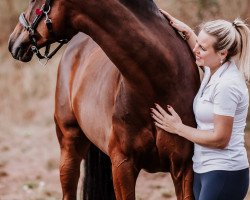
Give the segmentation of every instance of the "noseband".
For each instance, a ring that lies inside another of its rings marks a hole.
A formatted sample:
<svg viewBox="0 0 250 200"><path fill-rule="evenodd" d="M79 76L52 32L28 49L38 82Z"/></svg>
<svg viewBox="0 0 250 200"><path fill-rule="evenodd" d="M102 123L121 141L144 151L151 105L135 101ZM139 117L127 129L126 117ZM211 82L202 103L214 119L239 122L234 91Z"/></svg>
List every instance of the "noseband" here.
<svg viewBox="0 0 250 200"><path fill-rule="evenodd" d="M52 58L63 45L69 41L66 39L58 40L54 38L56 38L52 28L52 20L49 18L48 13L49 13L51 8L50 5L51 0L46 0L44 4L43 4L41 8L36 10L36 16L31 25L25 17L25 15L23 12L19 17L19 21L22 25L29 33L29 38L32 44L31 49L32 50L34 54L36 54L39 59L48 59ZM59 44L55 50L50 53L50 48L51 44L47 44L45 50L44 55L41 54L38 47L37 40L35 36L36 29L39 23L44 16L45 16L45 18L44 23L45 23L49 33L55 40L55 41L59 43Z"/></svg>

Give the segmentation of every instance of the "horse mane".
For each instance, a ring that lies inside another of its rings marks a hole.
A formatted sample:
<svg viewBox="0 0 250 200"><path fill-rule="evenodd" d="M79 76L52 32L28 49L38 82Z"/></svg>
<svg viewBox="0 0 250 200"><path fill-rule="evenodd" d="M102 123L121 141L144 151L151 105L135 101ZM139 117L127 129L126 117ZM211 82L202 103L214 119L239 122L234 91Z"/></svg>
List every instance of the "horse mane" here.
<svg viewBox="0 0 250 200"><path fill-rule="evenodd" d="M151 10L155 10L154 11L158 10L157 6L153 0L138 0L140 1L136 0L121 0L119 1L127 7L134 7L138 10L142 9L150 11L149 10L153 11Z"/></svg>
<svg viewBox="0 0 250 200"><path fill-rule="evenodd" d="M159 16L159 9L153 0L120 0L120 1L123 5L131 10L136 16L140 18L142 17L146 19L152 20L151 16Z"/></svg>

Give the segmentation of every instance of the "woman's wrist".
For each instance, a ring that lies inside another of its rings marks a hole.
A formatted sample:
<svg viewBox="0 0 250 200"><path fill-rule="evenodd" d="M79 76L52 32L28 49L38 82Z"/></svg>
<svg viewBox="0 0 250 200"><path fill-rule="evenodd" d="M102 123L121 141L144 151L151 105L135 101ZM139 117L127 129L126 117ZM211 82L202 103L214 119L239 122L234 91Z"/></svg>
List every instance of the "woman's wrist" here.
<svg viewBox="0 0 250 200"><path fill-rule="evenodd" d="M189 40L193 31L189 26L186 30L182 31L183 37L183 39L187 41L188 40Z"/></svg>
<svg viewBox="0 0 250 200"><path fill-rule="evenodd" d="M183 39L186 40L186 41L190 39L190 33L186 32L184 32L183 35Z"/></svg>
<svg viewBox="0 0 250 200"><path fill-rule="evenodd" d="M178 136L182 136L182 129L184 124L182 123L180 123L176 128L175 134L180 135Z"/></svg>

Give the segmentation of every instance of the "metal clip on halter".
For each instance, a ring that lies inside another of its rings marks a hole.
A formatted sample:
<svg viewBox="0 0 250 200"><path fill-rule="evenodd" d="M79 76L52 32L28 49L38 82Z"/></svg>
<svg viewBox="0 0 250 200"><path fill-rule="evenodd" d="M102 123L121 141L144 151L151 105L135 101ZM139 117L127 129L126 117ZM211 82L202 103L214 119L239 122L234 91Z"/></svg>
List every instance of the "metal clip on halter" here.
<svg viewBox="0 0 250 200"><path fill-rule="evenodd" d="M51 8L50 6L49 6L47 11L43 10L43 12L45 15L45 21L44 19L45 24L50 23L52 23L52 20L49 18L48 13L50 12ZM43 8L44 10L44 7Z"/></svg>

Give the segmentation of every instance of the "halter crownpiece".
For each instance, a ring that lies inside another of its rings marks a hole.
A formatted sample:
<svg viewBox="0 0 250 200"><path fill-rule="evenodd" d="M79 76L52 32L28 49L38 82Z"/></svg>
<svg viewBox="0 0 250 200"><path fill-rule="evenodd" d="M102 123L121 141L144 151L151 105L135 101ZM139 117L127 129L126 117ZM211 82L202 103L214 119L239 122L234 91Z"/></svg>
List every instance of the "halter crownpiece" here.
<svg viewBox="0 0 250 200"><path fill-rule="evenodd" d="M40 9L39 8L35 10L36 16L34 20L33 21L31 25L26 18L24 13L21 13L20 17L19 15L19 21L22 25L29 33L29 38L32 44L31 49L32 50L34 54L36 54L39 59L46 59L48 60L54 56L57 52L64 44L68 42L68 40L66 39L59 40L55 39L55 34L54 34L52 26L52 20L49 18L48 13L49 13L51 9L50 4L51 0L46 0L44 4L42 5ZM45 23L50 35L52 35L52 36L55 40L55 41L59 43L59 44L50 54L50 48L51 44L47 44L45 50L44 55L41 54L38 47L37 41L35 36L35 32L37 27L41 20L45 15L45 18L44 23Z"/></svg>

